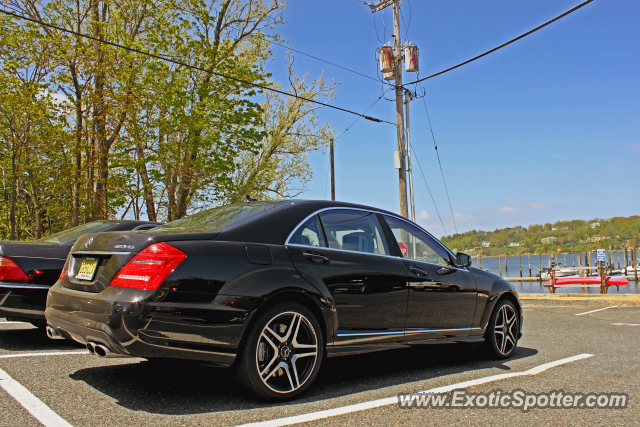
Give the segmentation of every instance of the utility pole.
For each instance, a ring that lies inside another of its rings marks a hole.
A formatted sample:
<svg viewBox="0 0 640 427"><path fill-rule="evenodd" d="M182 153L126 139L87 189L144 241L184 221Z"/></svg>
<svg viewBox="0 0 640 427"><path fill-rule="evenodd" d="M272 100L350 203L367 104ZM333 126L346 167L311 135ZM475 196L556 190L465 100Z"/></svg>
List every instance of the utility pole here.
<svg viewBox="0 0 640 427"><path fill-rule="evenodd" d="M395 73L395 91L396 111L397 133L397 143L401 162L398 170L399 176L399 188L400 212L405 218L409 218L408 210L406 172L405 159L406 155L405 151L404 130L403 101L402 74L402 65L401 61L402 55L402 50L400 26L400 21L399 0L393 0L394 45Z"/></svg>
<svg viewBox="0 0 640 427"><path fill-rule="evenodd" d="M334 141L332 138L330 141L330 162L331 184L331 200L335 202L335 185L334 164Z"/></svg>
<svg viewBox="0 0 640 427"><path fill-rule="evenodd" d="M406 158L404 131L403 98L402 77L402 61L403 53L400 28L400 19L399 0L381 0L377 3L368 5L373 12L382 10L391 5L393 10L394 40L393 52L395 73L395 90L397 141L400 164L395 166L398 168L399 182L400 214L406 218L409 218L407 195Z"/></svg>
<svg viewBox="0 0 640 427"><path fill-rule="evenodd" d="M413 183L412 166L412 162L410 130L410 115L409 108L411 100L411 95L410 91L406 90L405 93L405 99L406 123L407 167L409 186L410 214L410 219L415 223L415 211Z"/></svg>

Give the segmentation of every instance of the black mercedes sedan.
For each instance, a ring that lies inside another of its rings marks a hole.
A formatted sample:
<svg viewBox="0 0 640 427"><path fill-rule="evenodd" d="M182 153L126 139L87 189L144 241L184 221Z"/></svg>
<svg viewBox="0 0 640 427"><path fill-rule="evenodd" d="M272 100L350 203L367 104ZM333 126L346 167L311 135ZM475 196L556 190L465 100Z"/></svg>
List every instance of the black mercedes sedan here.
<svg viewBox="0 0 640 427"><path fill-rule="evenodd" d="M30 322L35 326L44 328L46 324L44 313L48 289L58 280L63 267L72 246L79 237L84 234L105 231L124 231L148 229L161 224L144 221L131 221L105 220L92 222L65 230L34 241L0 241L0 316L12 320Z"/></svg>
<svg viewBox="0 0 640 427"><path fill-rule="evenodd" d="M221 367L234 367L241 382L250 390L266 400L285 400L300 394L314 381L325 357L367 352L418 344L443 343L478 343L497 359L511 357L521 334L522 310L514 286L501 278L470 266L470 256L460 253L456 255L419 226L391 212L355 204L327 201L284 200L247 202L213 208L150 230L139 232L111 232L86 235L73 245L60 279L48 292L46 315L50 337L75 340L86 345L90 352L102 357L180 358L207 362Z"/></svg>

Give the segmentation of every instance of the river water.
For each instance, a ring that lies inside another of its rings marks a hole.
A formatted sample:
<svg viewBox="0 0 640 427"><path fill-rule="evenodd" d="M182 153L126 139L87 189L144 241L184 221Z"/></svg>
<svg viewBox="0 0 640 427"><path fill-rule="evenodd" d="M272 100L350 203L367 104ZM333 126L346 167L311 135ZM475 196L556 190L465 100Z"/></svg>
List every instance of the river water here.
<svg viewBox="0 0 640 427"><path fill-rule="evenodd" d="M519 257L515 256L501 257L502 277L520 277ZM543 286L538 280L534 282L512 282L519 293L549 293L548 289ZM531 265L531 276L535 277L539 274L540 268L549 268L549 259L548 255L541 255L540 260L540 266L538 255L531 255L530 259ZM500 263L497 257L481 257L481 268L497 275L500 274ZM640 293L640 284L631 280L629 285L618 287L610 287L608 292L612 294L619 293ZM561 293L576 293L599 294L599 288L563 288L555 292ZM573 254L566 254L566 265L564 254L556 256L558 262L562 265L568 267L574 266ZM528 256L522 256L522 277L530 277L529 270L529 260ZM590 266L595 265L595 254L591 254ZM624 268L624 254L622 253L620 257L620 266ZM477 257L472 256L472 266L477 267ZM618 268L618 260L614 255L614 260L615 268ZM576 253L575 260L575 266L579 266L578 257Z"/></svg>

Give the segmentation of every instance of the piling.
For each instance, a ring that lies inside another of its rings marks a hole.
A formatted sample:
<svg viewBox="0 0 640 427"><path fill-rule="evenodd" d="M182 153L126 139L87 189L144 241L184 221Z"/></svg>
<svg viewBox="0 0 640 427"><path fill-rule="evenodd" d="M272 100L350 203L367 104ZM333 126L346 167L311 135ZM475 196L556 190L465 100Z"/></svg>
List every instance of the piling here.
<svg viewBox="0 0 640 427"><path fill-rule="evenodd" d="M528 257L529 274L529 277L532 277L531 259L531 254L529 252Z"/></svg>
<svg viewBox="0 0 640 427"><path fill-rule="evenodd" d="M502 270L501 257L502 256L498 255L499 265L500 277L502 277Z"/></svg>
<svg viewBox="0 0 640 427"><path fill-rule="evenodd" d="M634 246L633 250L632 259L633 266L634 276L636 283L638 280L638 271L637 264L636 249Z"/></svg>
<svg viewBox="0 0 640 427"><path fill-rule="evenodd" d="M542 281L541 272L542 274L541 261L541 255L539 252L538 257L538 262L539 260L538 269L539 270L538 275L540 279L540 281Z"/></svg>
<svg viewBox="0 0 640 427"><path fill-rule="evenodd" d="M625 264L625 271L628 266L628 250L625 246L624 250ZM626 270L625 273L626 275Z"/></svg>

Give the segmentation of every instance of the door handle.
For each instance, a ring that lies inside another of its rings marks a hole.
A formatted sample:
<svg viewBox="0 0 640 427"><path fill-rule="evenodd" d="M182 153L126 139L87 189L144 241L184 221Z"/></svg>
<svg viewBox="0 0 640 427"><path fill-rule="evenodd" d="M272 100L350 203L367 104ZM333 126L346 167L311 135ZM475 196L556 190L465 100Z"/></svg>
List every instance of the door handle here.
<svg viewBox="0 0 640 427"><path fill-rule="evenodd" d="M419 268L412 266L409 268L411 272L418 276L426 276L428 275L427 272Z"/></svg>
<svg viewBox="0 0 640 427"><path fill-rule="evenodd" d="M456 271L457 271L457 269L446 267L442 267L435 271L439 275L444 275L452 273Z"/></svg>
<svg viewBox="0 0 640 427"><path fill-rule="evenodd" d="M329 261L329 258L320 254L311 252L305 252L304 251L303 256L313 262L320 263L324 263Z"/></svg>

